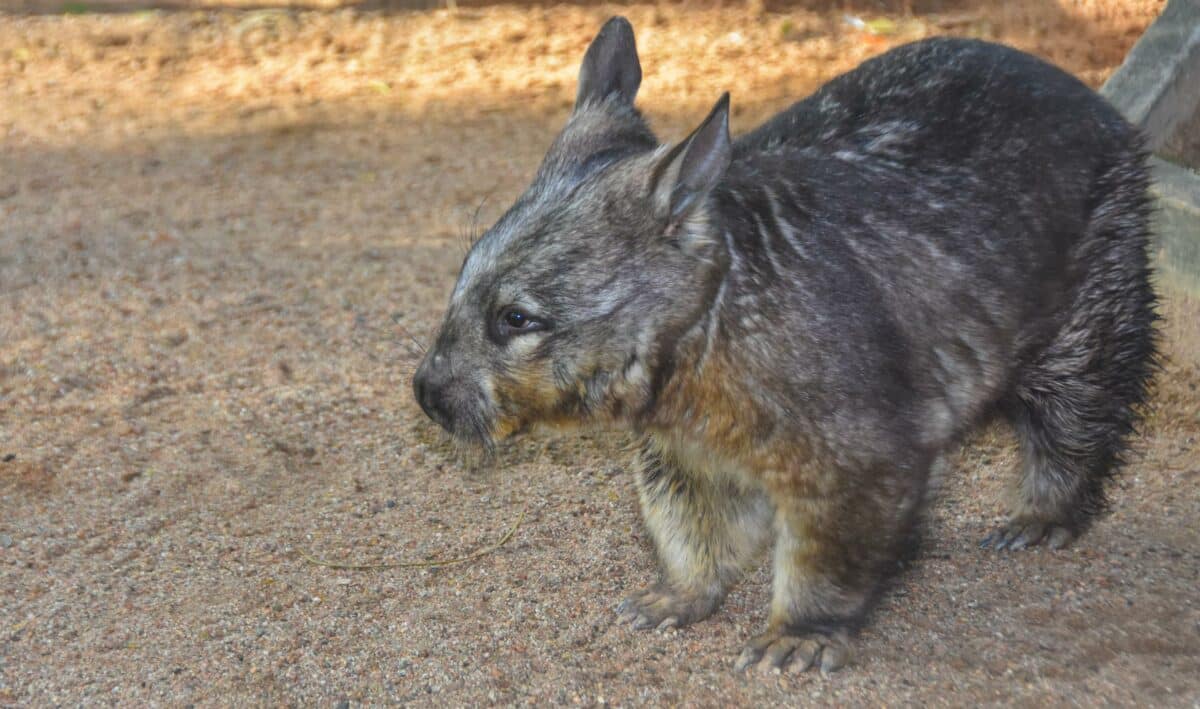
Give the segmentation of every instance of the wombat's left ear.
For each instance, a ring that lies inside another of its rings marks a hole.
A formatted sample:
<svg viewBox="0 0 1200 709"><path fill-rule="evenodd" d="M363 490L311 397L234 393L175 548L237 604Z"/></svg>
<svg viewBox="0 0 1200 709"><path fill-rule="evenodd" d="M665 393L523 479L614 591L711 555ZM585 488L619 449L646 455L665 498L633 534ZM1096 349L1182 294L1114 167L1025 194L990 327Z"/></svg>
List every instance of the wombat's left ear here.
<svg viewBox="0 0 1200 709"><path fill-rule="evenodd" d="M689 216L722 178L732 159L732 149L729 128L729 93L725 92L720 98L708 116L690 136L676 146L656 165L651 180L655 209L659 216L666 219L671 230Z"/></svg>
<svg viewBox="0 0 1200 709"><path fill-rule="evenodd" d="M640 85L642 75L632 26L625 17L615 16L606 22L587 50L580 71L575 111L586 104L599 102L614 94L627 104L632 105Z"/></svg>

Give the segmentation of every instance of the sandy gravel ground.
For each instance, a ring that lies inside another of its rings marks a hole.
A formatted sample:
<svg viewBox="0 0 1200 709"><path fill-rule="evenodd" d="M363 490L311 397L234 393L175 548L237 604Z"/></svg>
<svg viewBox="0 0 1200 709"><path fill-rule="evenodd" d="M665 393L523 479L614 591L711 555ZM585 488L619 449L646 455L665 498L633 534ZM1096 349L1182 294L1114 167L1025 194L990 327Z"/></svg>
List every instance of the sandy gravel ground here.
<svg viewBox="0 0 1200 709"><path fill-rule="evenodd" d="M651 581L655 565L638 517L621 434L539 435L509 444L491 467L469 464L419 412L408 390L416 345L437 323L473 224L490 224L524 184L569 108L581 51L613 6L521 7L494 5L422 12L232 10L97 13L104 1L54 14L59 4L2 0L0 59L0 705L105 704L546 704L764 705L776 703L1146 705L1196 706L1200 698L1200 304L1175 296L1166 305L1167 364L1138 455L1115 489L1115 508L1075 547L1059 553L982 554L974 544L999 517L1016 453L1005 431L985 431L964 450L929 523L929 544L864 634L853 666L835 675L738 676L729 669L742 641L764 622L770 574L752 573L711 620L668 636L614 626L612 609L626 591ZM724 88L733 92L739 131L866 57L911 38L945 31L999 39L1046 56L1098 87L1162 4L1157 0L1005 3L784 3L621 6L637 27L646 74L641 102L664 138L680 137ZM444 569L338 570L310 565L303 554L357 562L419 560L469 553L498 539L524 508L527 516L507 546L472 563ZM844 24L847 10L884 32L874 36Z"/></svg>

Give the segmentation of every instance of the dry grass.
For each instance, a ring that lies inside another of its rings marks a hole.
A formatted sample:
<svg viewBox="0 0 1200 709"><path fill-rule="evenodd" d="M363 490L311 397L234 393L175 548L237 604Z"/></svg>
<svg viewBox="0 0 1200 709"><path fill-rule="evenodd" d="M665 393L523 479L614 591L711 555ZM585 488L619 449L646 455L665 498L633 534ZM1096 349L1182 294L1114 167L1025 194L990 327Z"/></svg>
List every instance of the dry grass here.
<svg viewBox="0 0 1200 709"><path fill-rule="evenodd" d="M0 520L0 704L110 703L308 703L353 700L446 704L570 702L772 704L810 700L844 703L1194 703L1200 691L1200 553L1196 303L1175 299L1166 306L1167 365L1137 459L1121 481L1113 513L1070 552L989 557L972 544L993 520L1014 453L1003 431L986 431L966 450L932 518L930 546L865 636L860 665L837 677L740 678L727 670L741 640L760 624L770 579L761 571L736 591L716 618L670 638L613 627L610 609L627 589L652 579L653 563L623 468L620 437L599 434L523 440L503 449L496 469L471 472L412 402L408 382L415 357L404 329L426 338L438 320L475 213L488 224L521 189L569 107L579 55L601 21L619 8L637 26L644 65L643 105L664 137L679 136L724 88L733 91L739 130L867 56L907 39L945 31L1006 41L1055 60L1095 87L1112 71L1161 2L1063 2L945 2L940 9L872 3L464 7L454 12L173 12L0 16L0 461ZM300 553L340 559L418 560L456 556L493 544L524 504L529 516L508 544L473 563L442 570L352 572L311 567ZM893 21L894 32L876 37L845 25L843 13Z"/></svg>

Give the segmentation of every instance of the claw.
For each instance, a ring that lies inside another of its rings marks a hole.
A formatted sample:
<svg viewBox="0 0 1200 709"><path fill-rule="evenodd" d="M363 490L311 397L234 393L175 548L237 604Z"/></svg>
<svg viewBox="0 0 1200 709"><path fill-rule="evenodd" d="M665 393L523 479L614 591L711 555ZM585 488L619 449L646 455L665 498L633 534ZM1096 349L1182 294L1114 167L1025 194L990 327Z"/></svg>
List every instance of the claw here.
<svg viewBox="0 0 1200 709"><path fill-rule="evenodd" d="M638 612L631 599L627 599L620 604L616 609L617 619L617 623L628 623L636 619Z"/></svg>
<svg viewBox="0 0 1200 709"><path fill-rule="evenodd" d="M845 666L849 656L848 638L843 632L831 636L818 633L791 635L775 630L751 640L735 662L735 671L742 672L754 665L758 665L762 671L779 673L786 669L792 672L804 672L815 666L825 673L833 672Z"/></svg>
<svg viewBox="0 0 1200 709"><path fill-rule="evenodd" d="M820 671L824 674L829 674L844 668L849 658L849 650L844 646L835 644L825 648L821 656Z"/></svg>
<svg viewBox="0 0 1200 709"><path fill-rule="evenodd" d="M711 597L681 592L663 584L658 584L633 594L617 606L618 622L631 622L633 628L639 630L655 629L659 632L679 628L708 616L716 607L719 602L719 597Z"/></svg>
<svg viewBox="0 0 1200 709"><path fill-rule="evenodd" d="M1055 527L1048 536L1047 544L1051 549L1058 550L1063 548L1069 544L1075 536L1069 529L1062 527Z"/></svg>
<svg viewBox="0 0 1200 709"><path fill-rule="evenodd" d="M805 672L822 660L827 655L831 652L831 648L815 640L809 640L795 651L792 657L792 669L796 672Z"/></svg>
<svg viewBox="0 0 1200 709"><path fill-rule="evenodd" d="M771 644L767 649L761 661L766 669L781 670L796 649L803 641L800 637L783 637Z"/></svg>
<svg viewBox="0 0 1200 709"><path fill-rule="evenodd" d="M1018 551L1044 544L1053 549L1060 549L1074 538L1074 533L1066 526L1037 519L1023 518L1016 518L988 534L980 543L980 548L985 549Z"/></svg>
<svg viewBox="0 0 1200 709"><path fill-rule="evenodd" d="M747 647L742 652L735 663L735 672L742 672L759 661L763 654L763 650L752 647Z"/></svg>

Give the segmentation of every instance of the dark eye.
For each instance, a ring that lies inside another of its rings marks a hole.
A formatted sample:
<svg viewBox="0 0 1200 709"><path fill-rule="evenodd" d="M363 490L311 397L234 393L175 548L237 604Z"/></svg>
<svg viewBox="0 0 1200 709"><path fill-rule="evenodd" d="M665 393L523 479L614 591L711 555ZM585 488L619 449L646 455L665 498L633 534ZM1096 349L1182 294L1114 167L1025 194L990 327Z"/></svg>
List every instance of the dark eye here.
<svg viewBox="0 0 1200 709"><path fill-rule="evenodd" d="M523 313L517 310L507 310L504 316L505 324L514 329L519 329L525 327L531 320Z"/></svg>
<svg viewBox="0 0 1200 709"><path fill-rule="evenodd" d="M544 321L517 307L511 306L501 310L496 322L497 333L502 339L512 336L544 329L547 325Z"/></svg>

